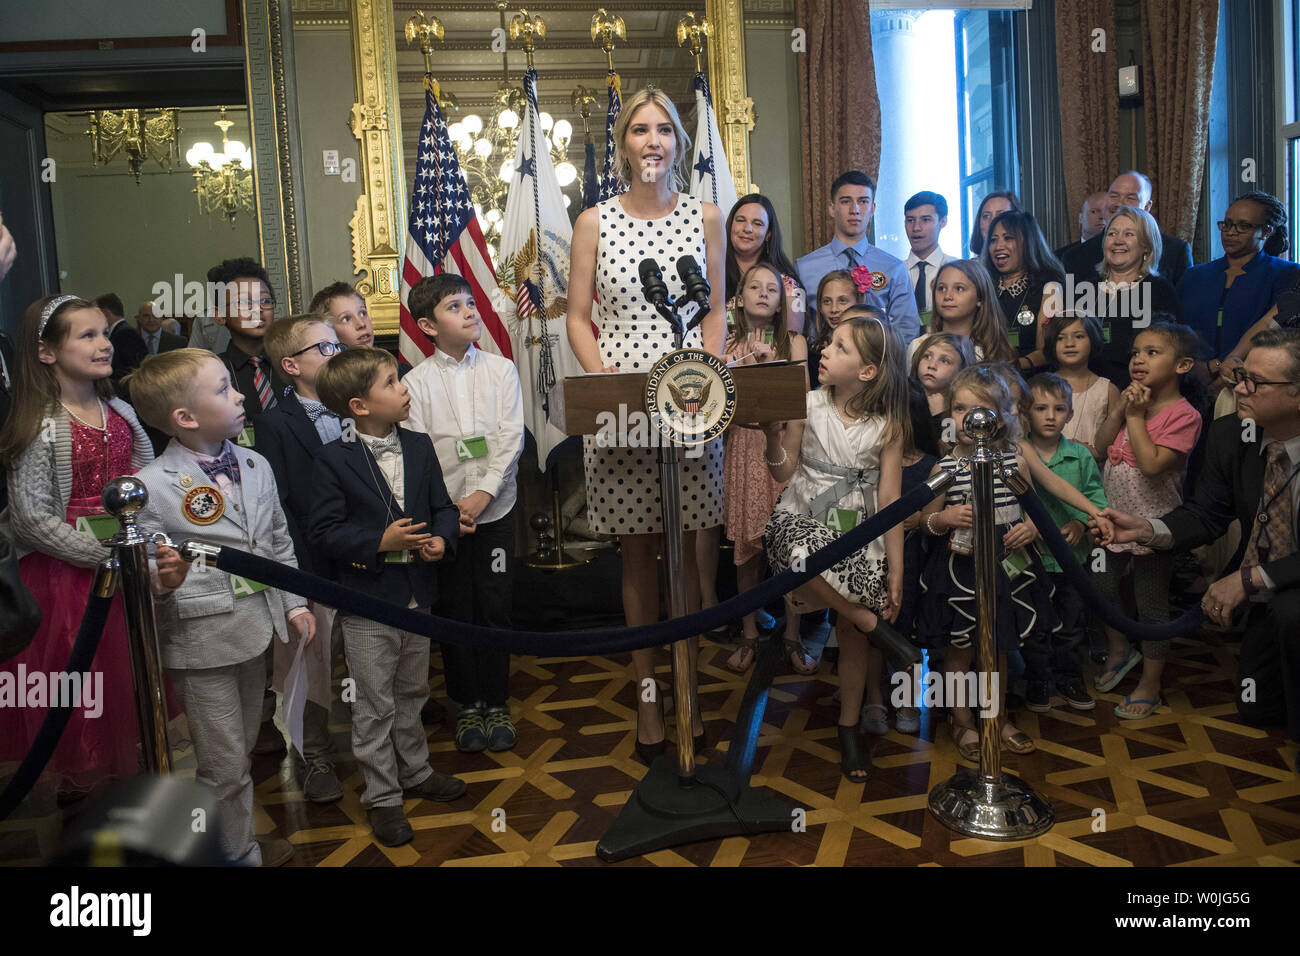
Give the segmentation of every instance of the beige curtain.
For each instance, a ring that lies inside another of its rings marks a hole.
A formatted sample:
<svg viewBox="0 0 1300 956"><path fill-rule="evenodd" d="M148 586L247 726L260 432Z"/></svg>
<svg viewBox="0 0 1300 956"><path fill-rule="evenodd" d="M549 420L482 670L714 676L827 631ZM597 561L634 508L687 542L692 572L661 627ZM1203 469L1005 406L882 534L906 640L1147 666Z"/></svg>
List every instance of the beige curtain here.
<svg viewBox="0 0 1300 956"><path fill-rule="evenodd" d="M1066 196L1069 210L1069 236L1072 241L1079 238L1078 215L1086 198L1094 192L1105 191L1119 170L1119 120L1115 79L1117 74L1115 0L1072 0L1055 6L1057 67ZM1096 29L1104 30L1105 52L1094 52Z"/></svg>
<svg viewBox="0 0 1300 956"><path fill-rule="evenodd" d="M1152 211L1166 233L1193 240L1207 147L1207 131L1219 8L1218 0L1143 0L1144 67L1147 173L1154 182L1154 201Z"/></svg>
<svg viewBox="0 0 1300 956"><path fill-rule="evenodd" d="M795 21L806 33L806 51L797 55L802 143L804 249L812 250L830 241L833 227L828 213L830 185L840 173L856 168L877 179L880 159L881 117L872 53L869 3L838 0L795 0Z"/></svg>

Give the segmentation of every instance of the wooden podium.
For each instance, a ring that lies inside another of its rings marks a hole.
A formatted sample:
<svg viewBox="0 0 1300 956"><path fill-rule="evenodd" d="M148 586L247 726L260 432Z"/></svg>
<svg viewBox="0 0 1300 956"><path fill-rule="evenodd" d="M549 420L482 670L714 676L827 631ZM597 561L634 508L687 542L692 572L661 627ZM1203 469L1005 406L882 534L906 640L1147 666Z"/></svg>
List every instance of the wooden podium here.
<svg viewBox="0 0 1300 956"><path fill-rule="evenodd" d="M756 662L733 734L725 767L712 765L696 768L692 730L697 703L692 692L688 641L673 644L674 691L678 726L677 759L666 753L655 761L597 847L597 855L608 863L684 843L735 835L786 830L796 817L797 808L769 791L750 789L749 782L759 729L779 653L779 637L773 637ZM563 384L562 430L571 435L594 435L608 425L608 415L625 424L633 411L647 414L646 395L651 372L634 373L596 373L566 378ZM728 427L777 421L801 420L806 417L807 378L804 363L783 362L730 367L735 389L735 409ZM684 446L665 438L650 424L650 438L658 449L665 550L671 616L675 619L687 615L685 583L678 572L684 565L677 452Z"/></svg>

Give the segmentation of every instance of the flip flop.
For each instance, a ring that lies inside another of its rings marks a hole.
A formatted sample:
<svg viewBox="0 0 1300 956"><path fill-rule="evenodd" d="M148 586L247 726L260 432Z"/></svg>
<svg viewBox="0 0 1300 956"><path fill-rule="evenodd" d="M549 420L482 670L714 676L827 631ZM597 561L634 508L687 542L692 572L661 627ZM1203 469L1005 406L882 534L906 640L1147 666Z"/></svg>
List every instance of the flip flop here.
<svg viewBox="0 0 1300 956"><path fill-rule="evenodd" d="M1114 688L1142 658L1140 651L1131 647L1129 655L1122 665L1113 671L1105 672L1097 677L1094 682L1098 691L1107 692ZM1107 679L1106 674L1112 675Z"/></svg>
<svg viewBox="0 0 1300 956"><path fill-rule="evenodd" d="M1115 713L1119 718L1132 720L1143 719L1151 716L1162 703L1158 697L1154 700L1144 699L1133 699L1127 695L1123 703L1115 706ZM1145 704L1150 705L1145 713L1137 714L1127 712L1122 709L1122 706L1131 704Z"/></svg>

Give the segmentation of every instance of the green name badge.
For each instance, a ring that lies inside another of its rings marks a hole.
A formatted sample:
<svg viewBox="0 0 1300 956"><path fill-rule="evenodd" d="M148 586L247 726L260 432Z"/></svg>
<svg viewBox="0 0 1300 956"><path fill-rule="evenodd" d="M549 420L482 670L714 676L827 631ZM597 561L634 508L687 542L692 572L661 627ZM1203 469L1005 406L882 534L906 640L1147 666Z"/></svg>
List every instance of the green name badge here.
<svg viewBox="0 0 1300 956"><path fill-rule="evenodd" d="M414 559L414 554L410 551L402 550L404 551L391 551L383 552L383 564L410 564Z"/></svg>
<svg viewBox="0 0 1300 956"><path fill-rule="evenodd" d="M770 329L767 329L762 331L762 340L765 345L771 345L774 340L774 330Z"/></svg>
<svg viewBox="0 0 1300 956"><path fill-rule="evenodd" d="M243 447L250 448L254 448L254 426L245 424L241 430L237 438L236 443Z"/></svg>
<svg viewBox="0 0 1300 956"><path fill-rule="evenodd" d="M930 326L932 315L932 311L929 310L919 313L919 320L924 333Z"/></svg>
<svg viewBox="0 0 1300 956"><path fill-rule="evenodd" d="M1222 327L1223 323L1223 318L1224 314L1221 308L1217 313L1217 327Z"/></svg>
<svg viewBox="0 0 1300 956"><path fill-rule="evenodd" d="M458 440L456 444L457 457L461 461L482 458L489 454L485 436L477 436Z"/></svg>
<svg viewBox="0 0 1300 956"><path fill-rule="evenodd" d="M851 530L861 522L861 511L856 509L846 509L833 507L827 512L826 524L829 529L842 533Z"/></svg>
<svg viewBox="0 0 1300 956"><path fill-rule="evenodd" d="M1103 327L1103 340L1105 344L1110 344L1112 340L1112 330L1108 321Z"/></svg>
<svg viewBox="0 0 1300 956"><path fill-rule="evenodd" d="M114 516L107 514L92 514L76 518L75 531L90 534L99 541L106 541L112 538L119 529L119 523Z"/></svg>
<svg viewBox="0 0 1300 956"><path fill-rule="evenodd" d="M243 598L260 592L265 590L269 587L264 584L232 574L231 579L235 598Z"/></svg>
<svg viewBox="0 0 1300 956"><path fill-rule="evenodd" d="M1002 560L1001 564L1008 577L1013 580L1027 568L1030 562L1028 553L1023 549L1016 549L1005 556Z"/></svg>
<svg viewBox="0 0 1300 956"><path fill-rule="evenodd" d="M1008 339L1012 348L1018 350L1020 346L1020 332L1019 328L1013 328L1008 331Z"/></svg>

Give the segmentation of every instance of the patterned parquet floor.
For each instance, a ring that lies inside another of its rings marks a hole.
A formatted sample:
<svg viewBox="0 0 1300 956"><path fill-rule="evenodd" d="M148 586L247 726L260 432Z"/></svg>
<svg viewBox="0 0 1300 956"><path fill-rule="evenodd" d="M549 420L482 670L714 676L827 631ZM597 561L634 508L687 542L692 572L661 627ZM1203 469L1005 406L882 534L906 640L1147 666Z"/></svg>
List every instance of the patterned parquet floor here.
<svg viewBox="0 0 1300 956"><path fill-rule="evenodd" d="M768 700L751 784L770 788L806 811L806 830L706 841L625 861L620 866L970 866L1285 866L1300 863L1300 777L1293 769L1297 753L1281 734L1248 727L1238 720L1231 698L1236 645L1213 633L1177 642L1165 673L1164 707L1148 720L1122 721L1111 712L1136 679L1132 674L1090 712L1018 713L1017 724L1037 742L1038 752L1027 756L1004 755L1004 766L1027 780L1056 809L1056 826L1031 842L995 843L956 836L927 810L927 793L960 766L945 723L924 712L921 734L872 737L874 769L865 788L841 778L835 736L837 680L826 663L810 678L779 670ZM360 802L361 778L350 756L346 704L336 704L333 725L345 795L336 805L307 804L289 758L255 757L256 832L286 836L298 849L290 866L603 866L594 849L646 769L632 757L636 718L629 660L597 658L515 658L510 690L520 743L510 753L465 755L453 749L451 723L428 729L432 763L467 780L468 793L450 805L410 799L404 806L416 835L412 844L390 850L373 842ZM722 761L748 678L732 674L722 666L731 648L705 643L701 650L700 697L710 743L704 762ZM59 823L29 815L0 824L0 863L35 863ZM171 727L179 773L193 775L193 759L182 716ZM430 679L435 697L445 700L440 671ZM659 671L669 673L666 651Z"/></svg>

